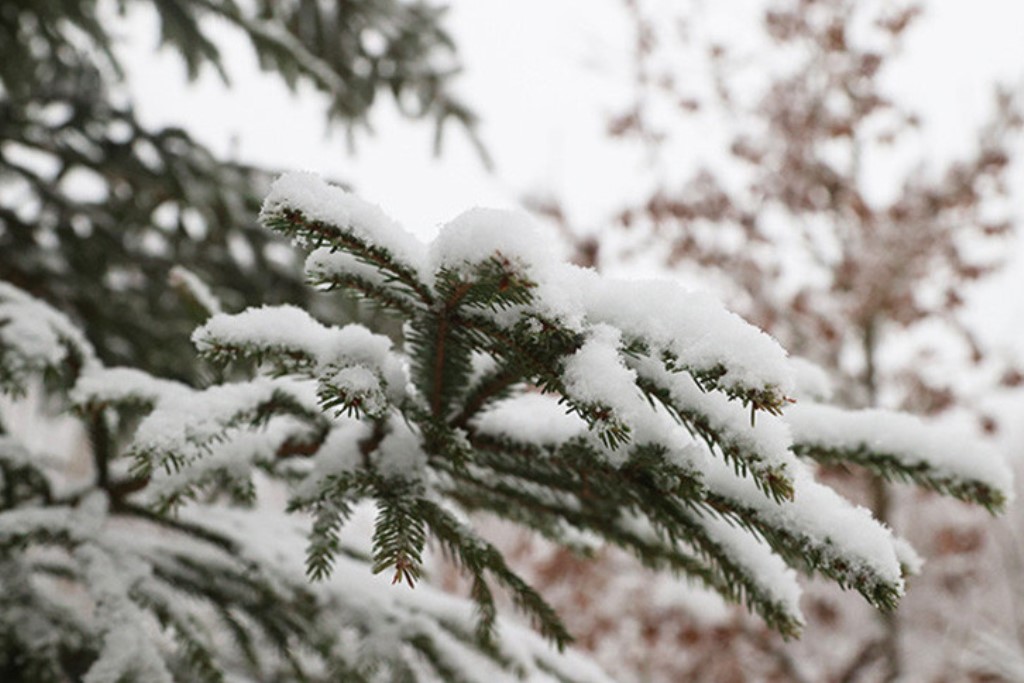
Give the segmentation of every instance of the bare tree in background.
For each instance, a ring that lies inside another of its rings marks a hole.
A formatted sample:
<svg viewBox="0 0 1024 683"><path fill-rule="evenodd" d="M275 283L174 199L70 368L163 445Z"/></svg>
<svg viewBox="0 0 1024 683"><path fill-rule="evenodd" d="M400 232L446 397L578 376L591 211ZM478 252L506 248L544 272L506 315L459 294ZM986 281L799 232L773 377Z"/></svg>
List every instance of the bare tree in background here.
<svg viewBox="0 0 1024 683"><path fill-rule="evenodd" d="M707 133L722 149L679 178L670 171L655 172L651 194L623 208L615 222L630 235L631 251L661 253L667 265L721 288L728 302L795 352L827 369L842 403L852 407L892 406L932 415L971 404L975 396L958 384L951 365L1010 387L1020 384L1020 372L988 353L961 316L966 288L996 271L1014 228L1007 205L1010 143L1022 128L1018 102L1007 91L996 91L989 121L979 129L969 154L940 165L918 157L906 163L922 125L918 115L889 95L884 79L922 9L917 4L818 0L770 1L761 25L762 46L702 40L692 17L668 17L641 0L624 0L635 31L634 98L607 126L610 137L644 147L652 168L669 169ZM764 681L765 665L742 665L760 656L776 659L775 680L892 680L907 673L924 680L906 657L913 643L969 631L971 624L948 624L950 598L982 590L997 568L978 556L991 544L984 517L930 495L893 490L883 478L838 470L828 473L911 538L933 563L921 579L920 604L873 625L832 593L813 591L807 605L808 618L842 637L786 646L741 618L714 629L682 627L650 598L638 623L652 641L672 632L687 649L717 653L716 657L678 656L661 671L642 673L651 680L747 680L744 670ZM934 676L964 676L957 648L930 654ZM577 241L578 261L591 266L608 257L592 239ZM573 223L555 201L527 202L565 227ZM619 569L606 576L591 573L586 591L600 591ZM998 421L978 411L979 430L995 433ZM540 559L537 572L546 573L565 558ZM595 630L592 645L600 650L603 634ZM723 648L735 655L723 664ZM911 499L919 515L909 515Z"/></svg>

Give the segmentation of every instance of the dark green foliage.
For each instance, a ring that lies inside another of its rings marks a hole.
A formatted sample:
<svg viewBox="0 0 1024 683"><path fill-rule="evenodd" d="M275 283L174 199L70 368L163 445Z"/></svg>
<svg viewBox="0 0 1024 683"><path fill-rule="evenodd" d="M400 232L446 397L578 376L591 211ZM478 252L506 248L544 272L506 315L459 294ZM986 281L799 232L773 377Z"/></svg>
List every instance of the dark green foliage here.
<svg viewBox="0 0 1024 683"><path fill-rule="evenodd" d="M422 555L426 539L425 524L419 513L417 502L419 497L415 486L400 480L381 483L377 488L376 500L378 512L373 539L374 552L373 561L373 572L394 571L392 583L406 582L412 588L421 576Z"/></svg>
<svg viewBox="0 0 1024 683"><path fill-rule="evenodd" d="M485 574L489 574L508 591L519 608L533 618L535 627L561 649L572 639L554 611L535 590L513 572L507 565L500 551L491 544L476 537L474 533L458 522L453 516L431 501L421 500L419 513L447 552L473 580L471 595L477 602L480 615L478 635L484 641L491 639L496 614L492 597L485 581Z"/></svg>
<svg viewBox="0 0 1024 683"><path fill-rule="evenodd" d="M136 370L102 368L66 317L6 283L0 283L0 309L9 325L0 331L0 367L13 368L4 391L22 393L44 376L69 380L49 385L53 401L68 402L88 433L89 470L67 472L51 459L31 452L13 436L0 432L0 680L51 683L86 680L127 682L243 680L292 682L456 680L483 683L480 672L463 661L472 650L503 671L526 676L551 659L544 642L535 636L534 655L510 654L474 633L471 607L436 594L426 603L381 597L328 578L330 571L390 571L409 583L419 579L428 523L421 490L412 484L364 470L329 478L310 499L293 502L313 512L308 575L322 581L311 585L293 566L301 557L302 526L282 525L281 513L249 508L256 494L253 468L290 482L295 476L277 465L310 455L325 439L330 418L281 383L236 409L220 413L216 429L204 429L202 415L185 424L186 441L171 450L137 449L134 468L128 468L120 432L133 429L141 415L197 393L179 383L158 380ZM373 558L340 541L339 532L358 499L377 499L381 520ZM248 470L229 459L195 470L196 463L223 456L232 447L242 460L251 457ZM570 666L558 666L558 681L603 680L599 675L575 675ZM366 454L385 437L385 425L367 431ZM494 549L480 570L505 567ZM275 440L271 434L284 423L291 428ZM279 557L290 541L300 552ZM238 437L266 434L241 444Z"/></svg>
<svg viewBox="0 0 1024 683"><path fill-rule="evenodd" d="M280 77L292 88L306 83L329 97L328 119L352 128L369 128L369 114L380 92L393 96L407 116L435 121L439 131L449 121L460 122L473 137L473 114L451 94L449 84L458 69L452 42L442 26L444 10L424 3L395 0L352 0L242 3L234 0L124 0L115 4L85 0L0 0L0 277L56 305L82 325L104 363L145 368L166 377L195 381L201 378L188 345L188 332L206 316L183 301L166 282L172 266L183 265L209 283L229 307L290 301L313 305L314 300L302 285L292 253L253 222L267 184L267 171L220 159L179 128L150 129L140 123L120 92L122 68L117 48L118 14L147 7L158 14L161 42L181 57L192 79L206 66L225 75L219 48L209 34L210 21L226 22L250 40L262 67Z"/></svg>
<svg viewBox="0 0 1024 683"><path fill-rule="evenodd" d="M858 465L887 480L911 483L966 502L982 505L993 515L1004 511L1008 501L1005 493L985 482L938 472L927 463L908 464L902 459L890 453L880 452L862 443L854 448L830 448L815 444L796 443L793 449L796 454L824 463L845 465L850 464Z"/></svg>

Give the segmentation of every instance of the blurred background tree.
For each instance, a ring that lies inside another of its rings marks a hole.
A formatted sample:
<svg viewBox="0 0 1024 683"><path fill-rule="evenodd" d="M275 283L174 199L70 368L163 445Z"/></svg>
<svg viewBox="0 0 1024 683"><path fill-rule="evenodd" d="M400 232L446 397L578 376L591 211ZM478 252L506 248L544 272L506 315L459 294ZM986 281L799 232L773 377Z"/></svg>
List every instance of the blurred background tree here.
<svg viewBox="0 0 1024 683"><path fill-rule="evenodd" d="M82 325L104 363L138 366L161 376L193 381L198 377L188 336L203 311L190 308L168 283L169 269L178 264L200 275L232 309L259 302L309 301L291 251L256 226L255 217L272 172L220 158L179 127L149 129L137 119L123 85L124 68L118 53L118 32L125 30L125 14L142 6L159 15L160 41L181 57L192 80L204 69L214 69L229 83L220 50L209 33L210 22L226 23L248 38L262 68L282 78L293 90L303 83L328 96L330 120L353 131L369 128L368 115L381 94L391 95L405 116L434 122L437 144L448 121L463 125L475 141L474 116L451 92L451 81L459 69L455 48L443 25L443 10L427 3L398 0L316 0L237 2L233 0L46 0L35 2L0 0L0 277L59 307Z"/></svg>
<svg viewBox="0 0 1024 683"><path fill-rule="evenodd" d="M895 95L886 79L922 9L918 4L843 0L774 0L767 3L757 34L715 34L694 7L682 11L639 0L624 1L633 34L632 100L608 121L609 136L642 149L650 169L651 187L621 208L605 240L582 236L555 197L528 196L527 205L554 220L575 245L577 262L595 266L639 259L661 264L697 286L713 288L736 310L778 338L789 350L825 368L840 401L850 407L887 406L929 415L971 411L979 434L997 432L998 420L982 408L981 396L1021 382L1011 359L993 356L961 315L971 286L997 271L1015 230L1008 190L1011 156L1022 126L1019 100L1008 90L995 91L989 119L960 158L938 161L919 152L921 117ZM579 610L596 652L620 653L631 639L687 647L691 655L625 662L616 654L604 663L643 680L766 680L826 680L961 680L973 673L963 656L975 633L1005 597L1002 564L993 546L990 519L926 493L893 489L880 477L826 466L825 476L871 507L932 560L904 609L878 623L832 591L810 591L807 612L817 632L837 634L785 645L742 619L716 618L712 626L664 603L661 591L639 591L622 603L634 614L637 634L598 618L603 608L584 596L609 593L622 582L623 560L612 554L597 568L579 567L562 554L523 547L523 559ZM577 590L555 587L564 567L571 566ZM951 645L940 652L930 645L942 640ZM964 613L966 594L977 608Z"/></svg>

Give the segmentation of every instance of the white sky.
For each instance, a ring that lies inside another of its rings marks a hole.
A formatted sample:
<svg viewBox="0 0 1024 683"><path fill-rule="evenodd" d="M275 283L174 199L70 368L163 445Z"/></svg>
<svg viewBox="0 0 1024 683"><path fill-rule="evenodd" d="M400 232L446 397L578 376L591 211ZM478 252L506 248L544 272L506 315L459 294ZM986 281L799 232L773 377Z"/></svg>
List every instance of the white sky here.
<svg viewBox="0 0 1024 683"><path fill-rule="evenodd" d="M179 59L165 52L155 59L155 19L137 10L124 32L130 43L130 80L141 117L152 124L181 124L223 154L234 150L241 159L288 168L302 168L353 181L361 194L377 201L413 229L434 225L475 204L513 205L522 191L547 188L564 195L571 206L580 206L588 221L604 215L598 204L609 203L632 169L620 166L629 159L606 142L603 134L604 118L622 100L628 80L630 34L618 0L581 1L557 0L453 0L449 23L466 67L458 89L483 118L481 133L498 166L494 175L484 173L474 153L456 127L449 129L443 158L433 159L430 125L410 125L398 117L386 96L372 116L377 135L360 137L356 155L351 155L342 130L326 138L322 102L312 91L292 96L276 78L258 72L250 47L229 27L215 26L235 84L227 90L209 69L197 84L187 85ZM897 92L925 114L938 148L955 152L969 142L966 132L983 117L994 77L1024 84L1024 3L1007 0L932 0L925 17L910 35L905 54L893 76ZM691 3L719 27L733 23L731 15L754 16L763 0L697 0Z"/></svg>
<svg viewBox="0 0 1024 683"><path fill-rule="evenodd" d="M433 158L431 124L414 125L399 118L386 95L371 118L377 133L358 137L357 154L351 156L343 129L325 138L323 103L312 91L293 96L277 79L257 72L250 47L227 27L217 27L218 43L223 45L234 87L227 90L209 69L197 84L185 85L183 66L167 51L155 59L151 53L156 40L155 18L138 11L131 16L129 74L140 116L148 123L183 125L220 153L236 150L240 159L269 165L310 170L352 182L362 195L377 202L413 230L421 230L447 220L471 205L513 206L522 189L546 185L562 190L567 178L587 177L587 184L600 192L602 182L611 190L614 171L600 172L603 102L613 81L587 64L600 60L625 65L626 33L621 28L617 1L587 3L588 12L581 12L581 4L555 0L506 2L463 0L452 8L450 25L467 68L458 89L483 118L481 133L497 165L495 174L487 174L457 125L447 130L443 157Z"/></svg>
<svg viewBox="0 0 1024 683"><path fill-rule="evenodd" d="M196 84L187 85L180 60L167 52L155 57L156 19L136 9L124 26L131 88L140 117L147 123L182 125L218 152L246 161L287 169L305 169L351 182L362 196L377 203L425 239L440 224L473 205L513 207L526 191L548 191L560 197L583 229L595 228L623 199L643 174L640 160L623 147L609 144L603 133L607 114L616 110L627 93L631 33L618 0L504 0L452 0L449 24L465 67L458 89L482 118L481 134L496 163L495 173L485 173L474 150L455 125L448 130L442 157L432 157L432 126L403 121L385 96L371 118L377 134L359 136L356 155L350 153L343 129L326 134L322 101L311 91L292 96L276 78L259 73L249 45L227 26L214 26L234 83L228 90L209 69ZM1013 0L931 0L924 18L911 32L902 58L890 77L894 92L924 114L926 127L921 152L938 156L953 155L969 147L971 130L984 118L995 78L1024 87L1024 2ZM1024 255L979 298L975 309L997 343L1023 347L1024 297ZM691 0L690 5L721 31L730 31L757 16L764 0ZM1024 174L1016 174L1016 195L1024 200Z"/></svg>

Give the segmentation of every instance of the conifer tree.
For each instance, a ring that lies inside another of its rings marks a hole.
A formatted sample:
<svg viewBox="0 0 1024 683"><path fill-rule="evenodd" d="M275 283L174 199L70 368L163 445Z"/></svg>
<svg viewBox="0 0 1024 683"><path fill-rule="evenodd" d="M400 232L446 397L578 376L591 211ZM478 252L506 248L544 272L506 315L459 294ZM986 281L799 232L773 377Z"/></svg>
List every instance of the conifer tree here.
<svg viewBox="0 0 1024 683"><path fill-rule="evenodd" d="M262 368L257 378L200 389L150 387L147 402L156 407L135 432L130 480L144 486L157 510L174 510L186 501L226 495L244 501L254 499L256 471L289 483L291 511L311 518L306 551L306 573L315 582L328 578L345 557L346 524L359 504L369 500L376 509L370 556L373 570L418 591L429 538L465 572L477 610L475 639L485 649L496 647L497 588L502 589L539 632L559 647L571 640L559 617L534 589L511 570L501 552L478 534L465 512L484 511L523 525L580 553L603 543L622 547L648 566L685 576L746 605L782 634L796 637L803 625L795 570L826 576L884 611L896 608L907 574L920 564L912 549L869 515L814 479L804 458L852 461L1001 511L1013 490L1007 465L989 454L969 460L959 457L962 447L905 414L840 410L815 403L816 386L775 341L714 302L668 282L617 281L556 261L542 236L520 215L475 209L453 219L427 247L371 205L309 174L291 174L277 180L263 206L262 223L307 248L306 278L319 289L352 291L404 321L401 346L358 325L326 327L300 308L271 306L212 316L192 337L201 355L215 362ZM137 404L144 395L112 379L98 382Z"/></svg>
<svg viewBox="0 0 1024 683"><path fill-rule="evenodd" d="M13 286L0 289L0 375L5 391L23 392L35 376L56 393L73 381L69 402L91 436L89 473L31 453L10 434L2 440L0 672L17 680L151 681L168 680L478 680L522 677L571 681L604 680L599 670L498 619L500 589L545 638L560 649L572 639L558 615L475 528L467 512L491 512L583 553L603 543L622 547L651 567L672 572L744 603L785 636L797 636L803 624L795 569L823 575L858 592L879 609L894 609L918 558L892 531L812 478L801 457L853 460L1001 511L1012 491L1008 468L997 459L958 459L960 445L943 440L907 415L849 412L814 404L815 385L772 339L709 299L667 282L615 281L556 261L543 237L520 215L476 209L454 219L430 246L423 245L375 208L313 176L295 173L277 180L263 206L261 223L307 248L306 277L317 288L354 292L405 322L401 346L358 325L327 327L296 306L270 306L223 314L189 272L177 275L213 315L192 336L200 355L258 375L200 390L130 369L104 367L67 318ZM428 540L458 564L469 580L472 609L433 593L422 579ZM355 520L367 504L377 511L370 530L362 535ZM274 504L284 486L291 516Z"/></svg>
<svg viewBox="0 0 1024 683"><path fill-rule="evenodd" d="M133 426L159 402L167 407L192 397L187 386L128 368L104 368L89 343L63 314L9 284L0 281L0 391L19 397L40 386L78 417L88 434L88 465L75 459L76 443L50 443L51 451L33 453L20 436L27 436L17 423L0 424L0 680L30 683L158 683L164 681L462 681L470 683L512 680L609 681L591 662L571 653L558 654L526 627L501 623L502 641L482 644L477 637L472 604L421 586L415 592L394 590L372 574L370 556L349 538L332 543L333 579L309 585L302 571L303 527L265 503L252 506L256 486L246 465L272 470L276 459L302 445L281 438L291 432L272 420L265 431L216 434L197 420L187 425L191 441L216 436L202 464L194 463L176 475L142 478L131 472L124 448ZM250 387L219 387L225 408L231 409ZM207 490L197 504L175 515L169 512L200 487ZM198 300L211 301L200 288ZM285 389L273 393L287 401Z"/></svg>
<svg viewBox="0 0 1024 683"><path fill-rule="evenodd" d="M260 302L304 301L305 291L286 250L252 221L273 175L268 171L219 157L180 127L154 128L139 120L126 93L118 36L131 28L119 15L151 11L158 18L161 42L182 59L191 79L207 68L229 79L210 22L232 27L250 42L261 66L293 87L311 87L328 98L328 120L354 132L369 128L372 108L382 95L392 96L406 116L435 122L439 137L446 123L454 121L472 131L474 116L451 92L450 84L459 67L452 42L443 25L443 10L429 3L400 0L299 0L295 2L216 0L136 0L108 3L85 0L22 1L0 0L0 276L70 314L85 330L104 362L140 367L164 376L193 381L198 377L186 337L197 321L165 280L171 267L182 264L204 278L229 305L238 306Z"/></svg>

